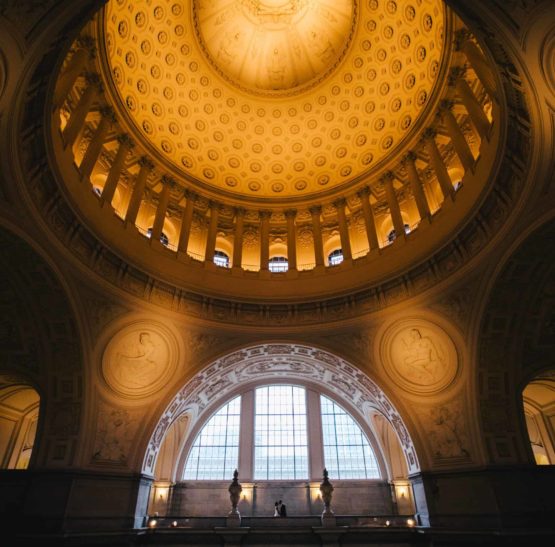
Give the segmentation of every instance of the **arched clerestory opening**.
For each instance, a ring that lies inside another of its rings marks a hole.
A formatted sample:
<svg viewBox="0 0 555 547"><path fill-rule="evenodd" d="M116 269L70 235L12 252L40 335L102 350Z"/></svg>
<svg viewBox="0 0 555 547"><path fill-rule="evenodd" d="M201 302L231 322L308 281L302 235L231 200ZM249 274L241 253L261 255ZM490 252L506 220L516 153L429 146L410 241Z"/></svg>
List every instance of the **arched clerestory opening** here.
<svg viewBox="0 0 555 547"><path fill-rule="evenodd" d="M229 505L227 489L234 468L238 468L244 491L239 508L245 516L272 516L274 500L286 498L296 515L319 515L323 508L318 488L325 466L335 487L335 513L365 516L414 515L413 496L408 474L419 472L419 465L414 446L400 415L381 389L365 374L339 357L317 348L293 344L265 344L243 349L219 359L194 376L178 393L167 407L153 433L144 459L143 472L154 476L150 513L191 517L225 515Z"/></svg>
<svg viewBox="0 0 555 547"><path fill-rule="evenodd" d="M7 376L0 376L0 469L28 469L35 442L39 413L40 396L35 388L19 378Z"/></svg>
<svg viewBox="0 0 555 547"><path fill-rule="evenodd" d="M551 370L538 375L527 384L522 393L524 413L530 443L536 464L541 465L555 465L555 371Z"/></svg>

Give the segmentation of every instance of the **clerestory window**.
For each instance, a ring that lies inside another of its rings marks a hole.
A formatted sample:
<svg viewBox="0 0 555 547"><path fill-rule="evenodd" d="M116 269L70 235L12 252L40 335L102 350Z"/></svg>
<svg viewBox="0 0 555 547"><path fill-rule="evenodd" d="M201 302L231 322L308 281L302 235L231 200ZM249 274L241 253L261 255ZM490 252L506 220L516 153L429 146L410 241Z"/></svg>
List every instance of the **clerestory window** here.
<svg viewBox="0 0 555 547"><path fill-rule="evenodd" d="M230 262L229 257L225 252L218 250L214 251L214 256L213 260L215 265L221 267L225 268L229 268L229 266Z"/></svg>
<svg viewBox="0 0 555 547"><path fill-rule="evenodd" d="M275 273L284 272L288 271L288 261L286 257L282 256L276 256L269 259L269 265L268 265L270 272Z"/></svg>

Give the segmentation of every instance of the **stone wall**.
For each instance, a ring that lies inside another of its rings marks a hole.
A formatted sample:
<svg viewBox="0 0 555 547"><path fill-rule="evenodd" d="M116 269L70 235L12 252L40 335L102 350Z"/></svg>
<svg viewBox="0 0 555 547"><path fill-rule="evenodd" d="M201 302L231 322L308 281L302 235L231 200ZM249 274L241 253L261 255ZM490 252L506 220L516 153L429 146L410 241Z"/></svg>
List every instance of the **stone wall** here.
<svg viewBox="0 0 555 547"><path fill-rule="evenodd" d="M275 501L281 499L287 507L288 516L316 516L322 514L323 506L319 490L319 484L299 481L275 481L244 484L239 509L242 516L273 517ZM344 481L334 484L335 488L331 507L337 515L391 515L394 511L390 484L384 481L369 480L371 481ZM210 481L208 482L181 482L174 486L168 511L173 516L224 516L231 510L228 490L229 481Z"/></svg>

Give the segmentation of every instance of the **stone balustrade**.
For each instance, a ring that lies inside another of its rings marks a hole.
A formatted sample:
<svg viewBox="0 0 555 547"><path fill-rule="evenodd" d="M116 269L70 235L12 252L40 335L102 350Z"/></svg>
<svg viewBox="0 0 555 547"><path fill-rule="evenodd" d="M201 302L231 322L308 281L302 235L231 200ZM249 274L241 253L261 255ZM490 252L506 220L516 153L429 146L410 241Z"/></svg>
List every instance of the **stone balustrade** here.
<svg viewBox="0 0 555 547"><path fill-rule="evenodd" d="M420 140L404 155L397 166L352 188L349 195L327 202L278 210L268 207L256 208L218 201L191 188L185 180L178 180L127 135L106 99L101 79L95 69L95 44L91 38L83 35L75 41L54 90L55 118L66 154L71 154L83 185L92 185L91 200L97 199L99 207L112 207L124 222L122 227L135 226L155 247L161 245L168 251L204 261L212 267L215 253L219 251L228 255L231 269L268 271L273 256L285 256L290 272L333 266L328 257L333 250L341 249L345 267L370 253L381 253L392 244L399 246L408 238L416 238L422 223L429 224L448 202L453 202L467 173L473 173L483 147L488 146L493 122L492 105L499 100L495 82L484 55L467 31L457 33L453 64L433 124L423 129ZM247 247L258 247L258 251L245 257Z"/></svg>

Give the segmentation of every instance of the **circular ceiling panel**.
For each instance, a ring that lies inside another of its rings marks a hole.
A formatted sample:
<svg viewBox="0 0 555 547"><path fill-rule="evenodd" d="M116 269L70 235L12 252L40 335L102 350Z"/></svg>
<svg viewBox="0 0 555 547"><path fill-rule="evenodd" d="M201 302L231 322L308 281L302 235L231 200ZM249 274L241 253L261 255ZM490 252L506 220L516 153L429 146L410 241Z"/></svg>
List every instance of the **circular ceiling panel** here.
<svg viewBox="0 0 555 547"><path fill-rule="evenodd" d="M307 197L347 184L365 174L394 151L400 152L399 144L407 137L426 108L435 85L442 58L444 7L441 0L367 0L360 2L293 0L242 0L214 1L156 0L147 3L130 0L110 0L105 11L105 40L110 74L121 105L140 137L152 145L162 161L171 162L185 177L237 198L260 198L280 200L286 197ZM256 42L257 62L251 62L252 49L221 45L236 36L240 17L248 22L245 32ZM323 29L316 49L316 38L305 28L309 19L314 29ZM274 68L282 65L278 94L271 94L276 81ZM272 51L277 47L281 61L273 65ZM289 36L287 50L283 49L284 37ZM235 55L233 63L226 55ZM301 53L294 57L297 46ZM251 91L267 91L270 95Z"/></svg>
<svg viewBox="0 0 555 547"><path fill-rule="evenodd" d="M277 92L303 89L303 84L319 81L333 70L346 50L353 32L355 23L353 0L195 0L193 4L193 14L199 42L217 71L231 82L244 89L256 92Z"/></svg>

